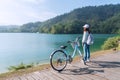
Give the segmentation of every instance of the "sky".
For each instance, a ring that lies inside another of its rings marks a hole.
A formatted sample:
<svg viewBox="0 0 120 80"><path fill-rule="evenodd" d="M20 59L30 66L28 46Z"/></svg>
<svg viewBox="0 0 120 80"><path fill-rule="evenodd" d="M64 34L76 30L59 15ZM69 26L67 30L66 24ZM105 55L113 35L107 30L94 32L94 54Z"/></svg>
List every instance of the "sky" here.
<svg viewBox="0 0 120 80"><path fill-rule="evenodd" d="M77 8L79 8L89 6L96 6L108 4L120 4L120 0L0 0L0 25L21 25L26 23L40 21L42 22L51 18L54 18L56 16L61 15L65 13L67 13Z"/></svg>

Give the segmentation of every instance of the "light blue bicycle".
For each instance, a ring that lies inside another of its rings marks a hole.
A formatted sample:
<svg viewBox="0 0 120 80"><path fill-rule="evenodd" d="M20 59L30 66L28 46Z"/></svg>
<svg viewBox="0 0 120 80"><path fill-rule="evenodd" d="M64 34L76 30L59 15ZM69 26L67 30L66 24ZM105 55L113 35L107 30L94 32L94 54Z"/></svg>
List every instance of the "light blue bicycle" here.
<svg viewBox="0 0 120 80"><path fill-rule="evenodd" d="M82 57L81 50L80 52L79 45L80 47L79 41L80 37L77 37L75 41L68 41L69 45L70 43L73 49L74 49L72 54L70 55L66 50L67 46L61 46L60 49L58 49L52 52L51 56L50 57L50 64L53 69L57 71L62 71L66 66L68 62L71 63L72 62L75 55L78 50L79 55Z"/></svg>

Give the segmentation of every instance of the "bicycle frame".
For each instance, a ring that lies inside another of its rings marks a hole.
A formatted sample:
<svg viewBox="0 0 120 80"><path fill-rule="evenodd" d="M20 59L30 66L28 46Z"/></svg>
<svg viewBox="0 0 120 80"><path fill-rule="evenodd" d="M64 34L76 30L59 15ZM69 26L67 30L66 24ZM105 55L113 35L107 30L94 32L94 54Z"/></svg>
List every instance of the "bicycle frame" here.
<svg viewBox="0 0 120 80"><path fill-rule="evenodd" d="M76 44L73 52L71 57L73 58L75 55L78 50L79 55L82 56L81 51L79 49L78 45Z"/></svg>
<svg viewBox="0 0 120 80"><path fill-rule="evenodd" d="M72 47L74 49L71 55L70 54L69 52L68 53L66 49L67 46L62 46L58 49L52 52L51 56L50 56L50 63L53 69L57 71L62 71L66 66L67 65L67 62L71 63L73 61L73 59L75 57L76 52L78 52L79 54L82 57L82 54L79 48L79 42L78 42L80 38L78 37L78 38L77 37L75 41L68 41L68 43L70 43ZM56 62L56 65L53 64ZM60 54L60 55L59 55ZM58 55L58 56L57 55ZM55 57L54 57L55 56ZM56 57L57 56L57 57Z"/></svg>
<svg viewBox="0 0 120 80"><path fill-rule="evenodd" d="M77 51L81 57L83 56L81 52L77 43L77 41L74 42L70 42L73 43L74 43L74 48L73 49L75 50L73 50L71 58L75 58L74 57ZM66 53L67 57L69 54L69 52L65 49L61 49Z"/></svg>

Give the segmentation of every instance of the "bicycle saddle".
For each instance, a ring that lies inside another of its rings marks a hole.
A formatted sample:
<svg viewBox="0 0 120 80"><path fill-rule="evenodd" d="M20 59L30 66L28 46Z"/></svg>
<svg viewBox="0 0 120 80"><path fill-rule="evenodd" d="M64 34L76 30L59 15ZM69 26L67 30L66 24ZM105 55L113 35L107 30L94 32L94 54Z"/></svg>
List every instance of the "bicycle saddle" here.
<svg viewBox="0 0 120 80"><path fill-rule="evenodd" d="M61 49L63 49L67 48L67 46L60 46Z"/></svg>

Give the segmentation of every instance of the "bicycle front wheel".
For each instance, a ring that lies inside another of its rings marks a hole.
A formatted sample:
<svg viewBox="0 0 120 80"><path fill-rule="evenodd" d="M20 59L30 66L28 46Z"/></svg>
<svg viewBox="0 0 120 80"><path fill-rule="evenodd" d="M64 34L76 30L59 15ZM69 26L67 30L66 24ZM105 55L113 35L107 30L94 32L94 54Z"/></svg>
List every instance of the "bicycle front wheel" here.
<svg viewBox="0 0 120 80"><path fill-rule="evenodd" d="M63 52L65 51L59 50L57 50L53 52L50 58L50 64L53 69L57 71L61 71L66 67L67 63L67 55Z"/></svg>

